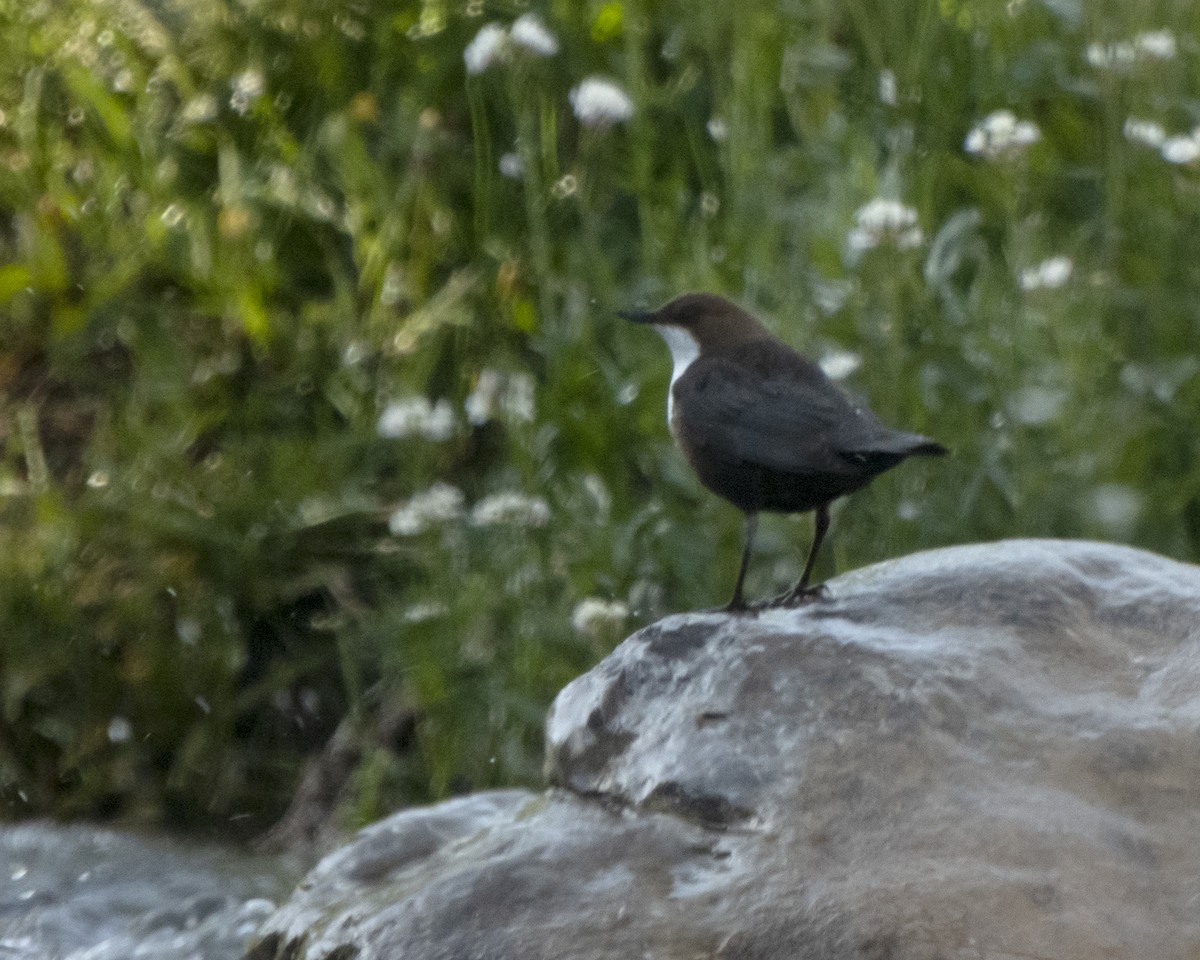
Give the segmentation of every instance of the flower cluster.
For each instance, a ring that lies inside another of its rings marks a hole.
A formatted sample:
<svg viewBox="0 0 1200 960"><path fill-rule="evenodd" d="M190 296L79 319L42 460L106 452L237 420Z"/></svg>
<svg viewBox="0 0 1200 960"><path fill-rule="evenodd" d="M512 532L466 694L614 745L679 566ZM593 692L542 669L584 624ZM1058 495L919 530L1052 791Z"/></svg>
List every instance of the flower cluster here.
<svg viewBox="0 0 1200 960"><path fill-rule="evenodd" d="M231 84L232 90L230 101L231 108L240 115L245 115L250 109L254 102L265 93L265 80L263 75L259 70L249 69L232 78Z"/></svg>
<svg viewBox="0 0 1200 960"><path fill-rule="evenodd" d="M1074 264L1070 257L1063 255L1058 255L1049 258L1032 267L1022 270L1019 276L1020 285L1023 290L1030 291L1040 289L1057 289L1065 285L1073 274Z"/></svg>
<svg viewBox="0 0 1200 960"><path fill-rule="evenodd" d="M887 106L895 106L898 102L898 86L896 74L893 70L886 68L880 71L878 82L878 93L880 101Z"/></svg>
<svg viewBox="0 0 1200 960"><path fill-rule="evenodd" d="M627 605L619 601L608 601L593 597L588 597L579 602L572 613L571 622L576 632L583 636L595 639L601 638L624 625L630 614Z"/></svg>
<svg viewBox="0 0 1200 960"><path fill-rule="evenodd" d="M520 154L514 151L510 151L501 155L498 161L498 166L499 172L504 176L516 180L521 178L524 172L524 164Z"/></svg>
<svg viewBox="0 0 1200 960"><path fill-rule="evenodd" d="M416 536L437 525L458 519L463 514L465 499L461 490L449 484L437 481L427 490L415 495L394 511L389 520L389 529L395 536Z"/></svg>
<svg viewBox="0 0 1200 960"><path fill-rule="evenodd" d="M216 97L209 93L202 93L193 97L185 103L179 114L180 121L186 125L202 124L211 122L217 118L219 107Z"/></svg>
<svg viewBox="0 0 1200 960"><path fill-rule="evenodd" d="M544 57L554 56L560 50L557 38L541 21L535 14L524 14L513 23L510 32L511 41L518 47L532 54Z"/></svg>
<svg viewBox="0 0 1200 960"><path fill-rule="evenodd" d="M584 126L603 129L615 124L628 121L633 116L634 104L628 94L616 83L604 77L593 76L585 79L570 92L569 98L576 116Z"/></svg>
<svg viewBox="0 0 1200 960"><path fill-rule="evenodd" d="M517 491L503 491L486 497L476 503L471 515L471 524L478 527L508 525L538 528L546 526L550 519L550 509L548 504L543 498L526 495Z"/></svg>
<svg viewBox="0 0 1200 960"><path fill-rule="evenodd" d="M514 50L535 56L546 57L554 56L559 50L558 39L535 14L529 13L518 18L508 30L496 23L485 24L463 51L464 62L468 73L476 75L484 72L492 66L507 61Z"/></svg>
<svg viewBox="0 0 1200 960"><path fill-rule="evenodd" d="M436 442L448 440L455 433L457 422L453 409L445 399L438 400L436 404L431 403L428 398L419 395L388 403L377 422L377 433L385 439L402 439L417 436Z"/></svg>
<svg viewBox="0 0 1200 960"><path fill-rule="evenodd" d="M551 57L559 52L559 40L534 13L521 15L508 29L494 22L486 23L462 52L468 75L482 74L493 66L507 62L517 53L540 57ZM604 129L629 120L634 112L634 104L628 93L614 81L600 76L593 76L584 79L570 91L569 98L576 117L586 127ZM520 176L519 158L514 154L502 158L501 172L507 177Z"/></svg>
<svg viewBox="0 0 1200 960"><path fill-rule="evenodd" d="M837 381L844 380L861 367L862 363L862 358L860 354L851 351L840 349L836 349L827 352L819 359L818 364L824 373L831 379Z"/></svg>
<svg viewBox="0 0 1200 960"><path fill-rule="evenodd" d="M446 604L439 601L425 601L416 603L405 609L402 615L404 622L414 624L423 623L444 617L450 613L450 609Z"/></svg>
<svg viewBox="0 0 1200 960"><path fill-rule="evenodd" d="M1133 143L1138 143L1156 149L1167 162L1178 165L1189 164L1200 159L1200 127L1194 128L1190 133L1169 135L1161 125L1155 121L1130 117L1124 123L1124 134L1127 140Z"/></svg>
<svg viewBox="0 0 1200 960"><path fill-rule="evenodd" d="M916 210L898 201L882 198L875 198L860 208L855 215L856 226L849 231L847 242L852 252L859 253L887 244L901 250L911 249L920 246L924 241L924 236L919 224Z"/></svg>
<svg viewBox="0 0 1200 960"><path fill-rule="evenodd" d="M514 422L533 422L535 414L534 380L526 373L504 373L488 367L481 372L474 388L465 400L464 407L468 421L473 426L480 426L498 417Z"/></svg>
<svg viewBox="0 0 1200 960"><path fill-rule="evenodd" d="M534 379L523 372L504 372L489 367L481 372L473 389L464 402L464 411L470 426L479 427L497 418L512 424L533 422L536 414ZM435 442L443 442L452 439L461 424L454 408L445 398L432 402L422 394L389 401L377 420L377 434L386 439L405 439L419 437Z"/></svg>
<svg viewBox="0 0 1200 960"><path fill-rule="evenodd" d="M1131 536L1144 510L1145 498L1141 492L1125 484L1099 484L1092 492L1089 506L1092 519L1111 534L1126 539Z"/></svg>
<svg viewBox="0 0 1200 960"><path fill-rule="evenodd" d="M1019 155L1041 139L1041 131L1033 121L1018 120L1012 111L1004 109L992 113L968 132L963 145L965 151L970 154L983 156L988 159L1008 159Z"/></svg>
<svg viewBox="0 0 1200 960"><path fill-rule="evenodd" d="M464 494L458 487L439 481L399 505L390 516L388 525L391 533L399 537L415 537L437 526L463 519L467 514ZM529 496L518 491L502 491L487 496L478 501L470 511L469 523L476 527L509 526L540 528L548 525L551 515L549 504L541 497Z"/></svg>
<svg viewBox="0 0 1200 960"><path fill-rule="evenodd" d="M1156 149L1160 148L1167 139L1167 135L1163 126L1155 121L1130 117L1125 120L1123 131L1126 139L1134 143L1139 143Z"/></svg>
<svg viewBox="0 0 1200 960"><path fill-rule="evenodd" d="M1188 164L1200 159L1200 127L1189 134L1172 136L1165 139L1160 146L1160 152L1163 158L1173 164Z"/></svg>
<svg viewBox="0 0 1200 960"><path fill-rule="evenodd" d="M467 73L476 75L484 72L493 65L503 62L507 58L508 32L497 23L488 23L483 26L464 50L463 55Z"/></svg>
<svg viewBox="0 0 1200 960"><path fill-rule="evenodd" d="M1087 47L1085 55L1088 63L1095 68L1105 70L1121 70L1130 68L1137 63L1149 60L1173 60L1177 52L1177 42L1173 33L1166 29L1140 33L1131 40L1120 41L1109 44L1093 43Z"/></svg>

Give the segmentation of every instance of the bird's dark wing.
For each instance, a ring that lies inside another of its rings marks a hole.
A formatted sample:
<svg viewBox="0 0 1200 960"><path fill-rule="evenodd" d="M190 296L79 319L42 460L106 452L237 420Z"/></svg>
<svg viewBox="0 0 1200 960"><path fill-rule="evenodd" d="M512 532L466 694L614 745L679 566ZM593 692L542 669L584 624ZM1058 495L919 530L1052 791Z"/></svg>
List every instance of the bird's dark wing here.
<svg viewBox="0 0 1200 960"><path fill-rule="evenodd" d="M880 422L866 406L854 402L825 376L819 368L781 344L770 343L747 355L731 357L700 357L674 385L675 425L684 446L728 462L752 464L787 474L852 477L883 470L911 453L935 451L920 449L932 442L916 435L892 430Z"/></svg>

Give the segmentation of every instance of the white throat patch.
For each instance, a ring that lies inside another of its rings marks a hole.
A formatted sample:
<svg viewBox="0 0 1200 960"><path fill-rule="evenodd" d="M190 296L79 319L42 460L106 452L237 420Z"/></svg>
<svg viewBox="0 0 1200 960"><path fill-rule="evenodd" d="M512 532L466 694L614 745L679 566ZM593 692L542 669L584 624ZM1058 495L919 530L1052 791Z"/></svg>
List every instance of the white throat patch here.
<svg viewBox="0 0 1200 960"><path fill-rule="evenodd" d="M693 336L686 330L680 327L665 325L656 325L655 328L666 343L671 353L673 364L673 372L668 390L667 409L667 421L670 429L673 417L673 387L690 365L699 355L699 345Z"/></svg>

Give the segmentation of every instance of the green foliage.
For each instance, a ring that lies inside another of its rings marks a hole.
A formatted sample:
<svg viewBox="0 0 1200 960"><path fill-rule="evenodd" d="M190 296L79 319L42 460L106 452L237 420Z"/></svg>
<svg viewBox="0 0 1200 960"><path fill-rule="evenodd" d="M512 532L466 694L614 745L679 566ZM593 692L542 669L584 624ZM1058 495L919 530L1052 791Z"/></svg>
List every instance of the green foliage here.
<svg viewBox="0 0 1200 960"><path fill-rule="evenodd" d="M552 695L640 621L725 600L736 569L740 516L700 489L669 442L663 417L667 353L648 331L622 326L613 311L700 287L736 296L811 355L839 360L884 419L947 442L952 461L911 463L858 494L837 514L824 574L937 544L1022 535L1093 536L1130 541L1188 559L1200 552L1197 442L1200 160L1188 154L1200 113L1200 59L1191 45L1200 16L1188 5L961 0L827 3L552 2L538 11L559 48L545 57L508 39L494 64L468 73L463 54L489 19L508 29L518 13L480 3L273 0L252 4L67 0L5 6L0 107L0 790L13 816L36 812L262 828L290 797L301 764L345 717L361 729L365 759L353 782L354 817L465 788L539 780L541 718ZM758 595L780 589L799 573L808 521L766 521L749 586ZM632 115L589 124L572 92L591 75L607 76L630 98ZM1004 109L1038 136L978 149L985 119ZM869 220L876 197L910 209L915 225Z"/></svg>

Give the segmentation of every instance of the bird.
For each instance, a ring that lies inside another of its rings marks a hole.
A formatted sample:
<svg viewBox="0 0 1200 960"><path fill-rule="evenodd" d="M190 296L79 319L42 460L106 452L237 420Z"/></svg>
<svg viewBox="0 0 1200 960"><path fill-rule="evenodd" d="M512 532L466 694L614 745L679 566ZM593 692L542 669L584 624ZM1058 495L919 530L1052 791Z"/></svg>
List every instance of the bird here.
<svg viewBox="0 0 1200 960"><path fill-rule="evenodd" d="M809 585L815 561L828 529L831 502L868 484L873 478L911 456L939 456L948 453L944 445L919 434L896 430L884 424L869 408L836 386L818 366L772 334L758 319L732 301L710 292L692 292L678 296L654 310L620 310L618 317L653 326L667 344L674 362L666 405L668 427L703 486L744 513L743 549L733 596L724 609L733 612L749 610L743 589L760 512L815 513L815 530L802 575L793 588L767 604L790 607L820 596L824 587Z"/></svg>

